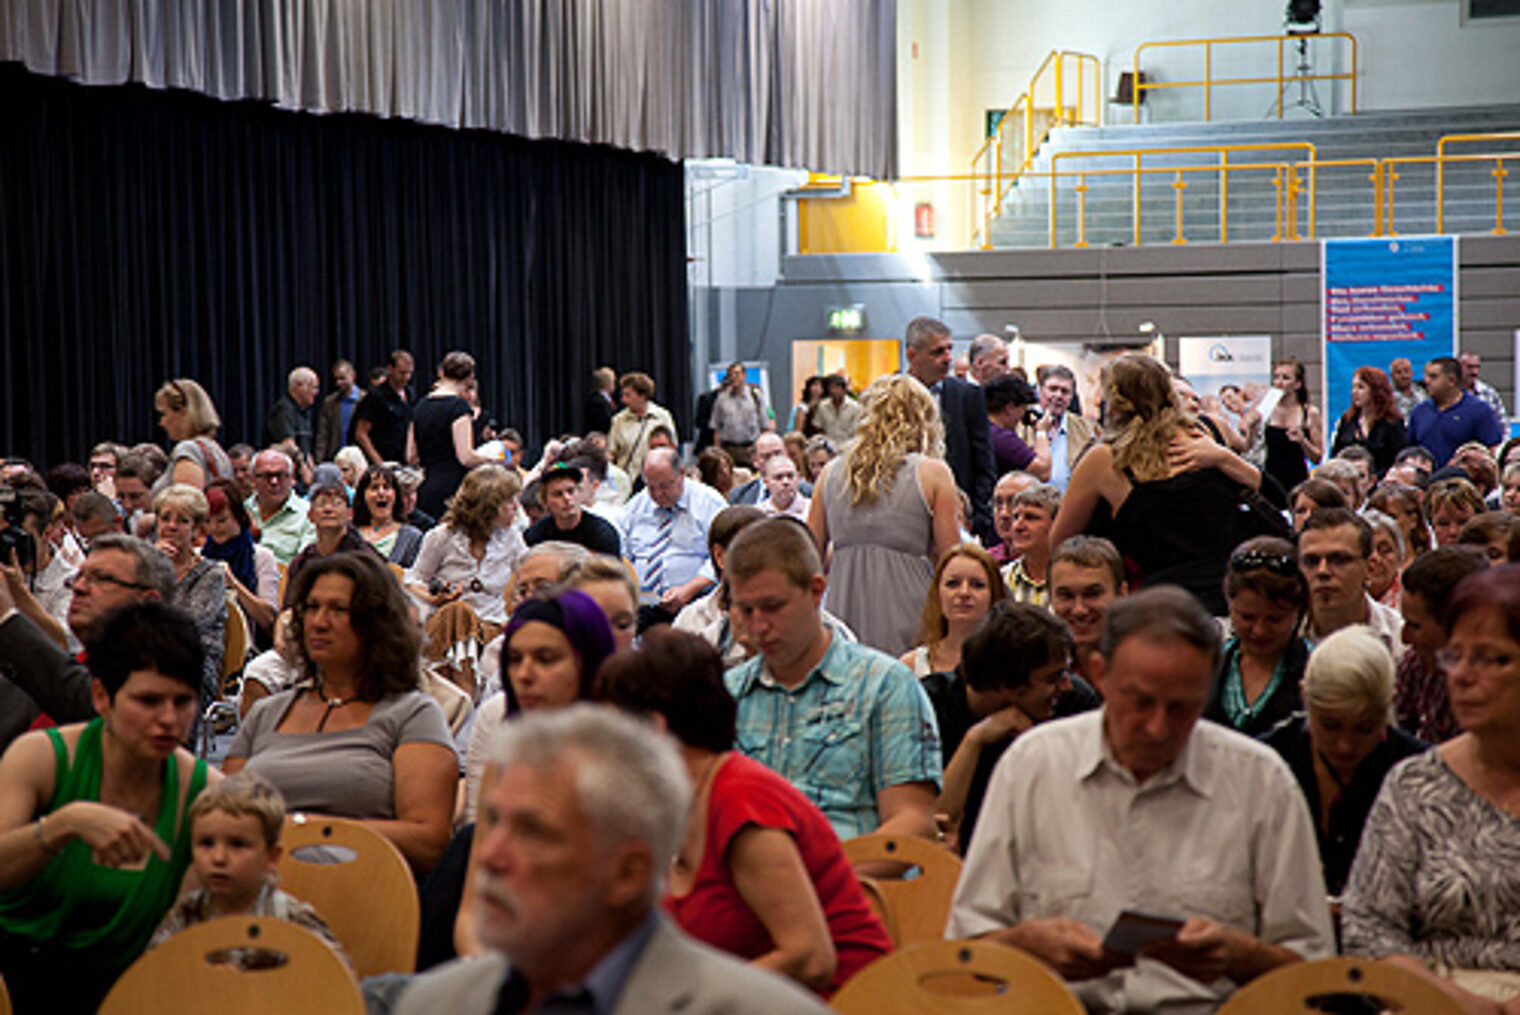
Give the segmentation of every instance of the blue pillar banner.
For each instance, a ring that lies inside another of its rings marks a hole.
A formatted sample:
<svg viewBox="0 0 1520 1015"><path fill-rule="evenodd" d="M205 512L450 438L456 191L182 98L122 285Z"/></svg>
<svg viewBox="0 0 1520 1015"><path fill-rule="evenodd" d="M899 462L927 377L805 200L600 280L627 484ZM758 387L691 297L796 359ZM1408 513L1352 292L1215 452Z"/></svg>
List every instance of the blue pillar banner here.
<svg viewBox="0 0 1520 1015"><path fill-rule="evenodd" d="M1327 442L1336 420L1350 405L1350 388L1355 369L1366 364L1387 370L1392 359L1409 358L1418 380L1428 359L1453 355L1458 339L1457 242L1453 236L1325 240L1322 246L1322 337L1324 344L1324 403Z"/></svg>

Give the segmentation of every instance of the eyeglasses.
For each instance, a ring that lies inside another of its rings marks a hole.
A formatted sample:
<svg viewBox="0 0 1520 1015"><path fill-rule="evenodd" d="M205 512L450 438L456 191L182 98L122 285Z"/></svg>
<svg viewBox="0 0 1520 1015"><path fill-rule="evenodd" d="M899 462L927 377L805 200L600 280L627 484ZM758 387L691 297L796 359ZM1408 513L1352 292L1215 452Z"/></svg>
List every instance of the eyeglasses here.
<svg viewBox="0 0 1520 1015"><path fill-rule="evenodd" d="M269 471L253 472L253 478L270 481L293 479L293 474L281 472Z"/></svg>
<svg viewBox="0 0 1520 1015"><path fill-rule="evenodd" d="M89 569L82 569L74 577L73 584L77 586L81 584L92 585L108 584L131 590L148 590L150 586L140 583L123 579L104 571Z"/></svg>
<svg viewBox="0 0 1520 1015"><path fill-rule="evenodd" d="M1259 551L1248 551L1234 555L1229 562L1230 570L1239 572L1265 570L1284 577L1290 577L1298 574L1298 563L1292 554L1270 553Z"/></svg>
<svg viewBox="0 0 1520 1015"><path fill-rule="evenodd" d="M107 460L101 461L91 461L89 465L90 471L115 471L116 465L114 462Z"/></svg>
<svg viewBox="0 0 1520 1015"><path fill-rule="evenodd" d="M1476 671L1488 675L1507 669L1514 661L1514 657L1508 654L1475 649L1465 654L1459 650L1447 648L1437 651L1434 658L1441 669L1449 673L1454 670L1465 661Z"/></svg>

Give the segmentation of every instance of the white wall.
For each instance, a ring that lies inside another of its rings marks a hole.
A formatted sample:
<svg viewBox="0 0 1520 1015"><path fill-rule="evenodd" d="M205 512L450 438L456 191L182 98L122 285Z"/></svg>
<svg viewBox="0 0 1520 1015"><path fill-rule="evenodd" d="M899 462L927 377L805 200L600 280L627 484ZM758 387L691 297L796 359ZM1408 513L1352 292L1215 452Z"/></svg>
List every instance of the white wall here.
<svg viewBox="0 0 1520 1015"><path fill-rule="evenodd" d="M930 172L921 166L950 164L943 172L963 172L979 141L984 110L1008 107L1025 88L1047 52L1063 49L1091 53L1103 63L1105 95L1113 95L1119 72L1132 66L1136 45L1149 40L1280 34L1285 3L1276 0L1025 0L901 0L900 5L900 130L904 171ZM1460 24L1458 0L1325 0L1322 25L1324 31L1350 31L1360 45L1359 100L1364 111L1520 102L1520 21L1475 26ZM1215 89L1214 119L1260 118L1276 98L1269 85ZM1214 76L1274 74L1277 63L1272 47L1216 50ZM1153 67L1160 81L1203 77L1201 56L1187 57L1179 50L1149 51L1142 65ZM1201 92L1150 93L1157 119L1202 117ZM1313 56L1316 72L1344 71L1344 49L1323 42ZM1319 99L1331 112L1350 109L1346 89L1319 84ZM949 45L948 62L923 61L924 46L944 36ZM905 52L912 41L920 41L920 59L915 68ZM1128 122L1128 112L1110 107L1109 122ZM951 89L951 98L936 106L935 97ZM961 151L958 157L944 151L946 144ZM964 81L964 95L953 94Z"/></svg>
<svg viewBox="0 0 1520 1015"><path fill-rule="evenodd" d="M1402 109L1520 102L1520 19L1461 24L1458 0L1344 0L1345 29L1355 34L1363 50L1363 109Z"/></svg>

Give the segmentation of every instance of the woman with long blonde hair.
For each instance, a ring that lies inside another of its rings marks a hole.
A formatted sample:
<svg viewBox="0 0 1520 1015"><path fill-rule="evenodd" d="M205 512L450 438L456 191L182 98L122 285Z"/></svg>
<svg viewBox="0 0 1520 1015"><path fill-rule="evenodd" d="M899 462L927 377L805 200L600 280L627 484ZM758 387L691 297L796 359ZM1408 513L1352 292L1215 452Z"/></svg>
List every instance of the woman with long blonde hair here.
<svg viewBox="0 0 1520 1015"><path fill-rule="evenodd" d="M1102 440L1089 449L1074 470L1050 537L1052 547L1085 530L1100 509L1112 513L1112 539L1126 559L1138 568L1144 584L1177 583L1192 592L1217 616L1227 612L1221 587L1225 564L1236 545L1250 534L1240 507L1241 486L1255 489L1261 478L1257 469L1209 437L1176 400L1169 370L1159 359L1133 351L1117 357L1105 371L1103 386L1108 425Z"/></svg>
<svg viewBox="0 0 1520 1015"><path fill-rule="evenodd" d="M958 496L953 476L943 460L944 440L937 404L927 388L907 374L893 374L876 380L861 397L862 412L854 439L820 476L807 521L822 552L833 544L827 608L853 630L862 643L897 657L914 645L925 596L931 587L935 559L959 541Z"/></svg>

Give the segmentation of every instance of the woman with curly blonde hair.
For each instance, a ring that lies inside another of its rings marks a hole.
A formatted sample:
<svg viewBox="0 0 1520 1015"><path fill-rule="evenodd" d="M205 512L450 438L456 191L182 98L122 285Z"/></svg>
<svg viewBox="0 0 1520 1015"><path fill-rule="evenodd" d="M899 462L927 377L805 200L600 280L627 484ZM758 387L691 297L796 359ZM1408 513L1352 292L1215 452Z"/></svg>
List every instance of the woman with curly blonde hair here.
<svg viewBox="0 0 1520 1015"><path fill-rule="evenodd" d="M914 645L922 607L933 580L934 560L959 541L959 498L951 471L943 461L943 432L935 399L921 383L905 373L878 378L865 392L855 439L824 469L815 488L808 523L822 551L834 545L828 588L828 609L852 629L862 643L897 657Z"/></svg>
<svg viewBox="0 0 1520 1015"><path fill-rule="evenodd" d="M1176 401L1168 367L1151 356L1131 351L1116 358L1105 371L1103 389L1107 415L1106 434L1078 461L1050 535L1051 546L1084 531L1100 509L1112 515L1111 537L1124 556L1139 569L1144 585L1175 583L1191 591L1216 615L1223 616L1227 609L1221 587L1225 564L1235 546L1250 534L1240 503L1241 486L1255 489L1261 479L1258 470L1225 447L1214 442Z"/></svg>

